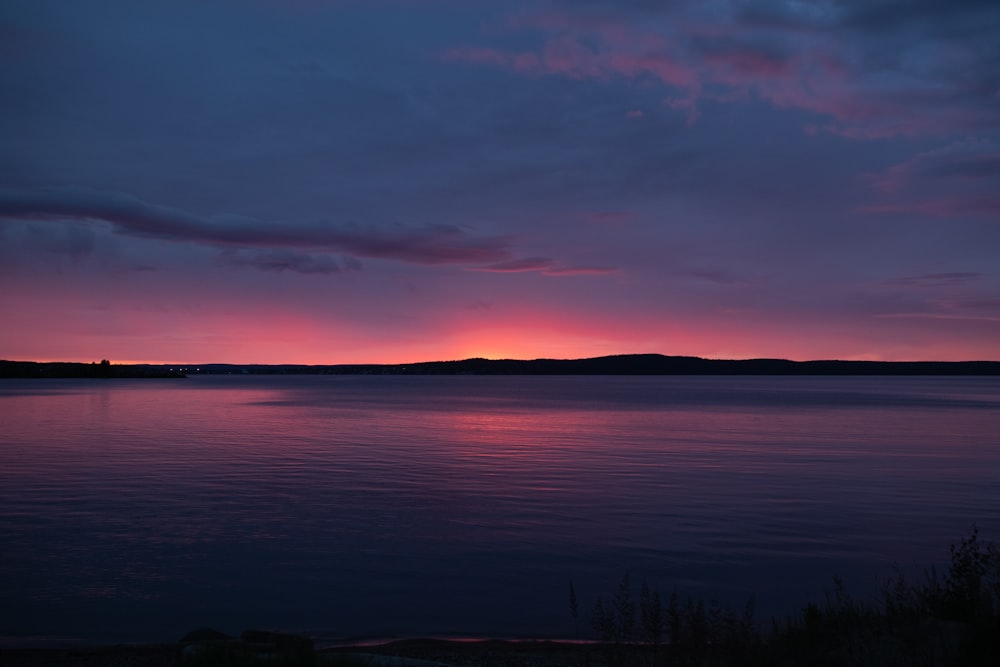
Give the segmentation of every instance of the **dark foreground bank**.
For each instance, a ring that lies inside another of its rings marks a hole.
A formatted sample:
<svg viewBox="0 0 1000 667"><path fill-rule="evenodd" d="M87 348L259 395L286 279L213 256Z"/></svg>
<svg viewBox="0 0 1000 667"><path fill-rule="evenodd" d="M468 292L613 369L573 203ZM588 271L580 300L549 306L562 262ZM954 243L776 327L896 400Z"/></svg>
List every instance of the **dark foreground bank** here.
<svg viewBox="0 0 1000 667"><path fill-rule="evenodd" d="M0 663L5 667L38 667L50 665L63 665L70 667L190 667L214 665L253 665L359 667L468 667L479 666L568 667L574 665L596 664L589 656L594 648L576 643L532 641L520 642L491 640L475 641L461 641L437 639L411 639L377 645L348 646L300 651L250 650L239 647L239 642L209 646L202 652L188 650L190 645L109 646L80 649L18 649L0 650Z"/></svg>
<svg viewBox="0 0 1000 667"><path fill-rule="evenodd" d="M798 614L765 627L754 618L752 600L739 612L672 594L667 598L643 584L637 597L627 575L609 598L599 598L589 618L590 631L581 630L581 641L528 641L413 639L372 645L316 646L310 637L253 629L236 638L208 628L192 631L175 644L64 649L0 649L0 664L11 667L28 667L59 664L74 667L183 667L280 665L290 667L432 667L436 666L553 667L652 667L658 665L718 666L853 666L857 665L900 666L994 667L1000 663L1000 548L979 541L976 528L969 535L951 546L949 567L942 575L931 568L916 582L899 573L885 580L880 594L872 599L854 599L837 580L822 604L810 604ZM568 611L579 624L581 616L571 584Z"/></svg>

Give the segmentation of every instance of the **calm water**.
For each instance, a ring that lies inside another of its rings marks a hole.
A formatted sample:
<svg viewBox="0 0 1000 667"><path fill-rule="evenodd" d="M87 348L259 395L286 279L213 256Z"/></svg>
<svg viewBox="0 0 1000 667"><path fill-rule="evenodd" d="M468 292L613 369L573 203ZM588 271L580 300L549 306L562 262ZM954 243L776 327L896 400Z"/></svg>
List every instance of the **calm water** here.
<svg viewBox="0 0 1000 667"><path fill-rule="evenodd" d="M621 575L739 605L753 592L762 613L789 612L821 596L835 573L857 594L873 588L894 562L910 568L945 559L948 546L977 522L985 539L1000 539L1000 378L554 377L205 376L173 381L0 381L0 636L57 637L89 641L174 640L191 628L208 625L236 633L253 625L303 631L322 637L447 634L556 636L573 634L566 593L572 578L586 619L597 594L611 594Z"/></svg>

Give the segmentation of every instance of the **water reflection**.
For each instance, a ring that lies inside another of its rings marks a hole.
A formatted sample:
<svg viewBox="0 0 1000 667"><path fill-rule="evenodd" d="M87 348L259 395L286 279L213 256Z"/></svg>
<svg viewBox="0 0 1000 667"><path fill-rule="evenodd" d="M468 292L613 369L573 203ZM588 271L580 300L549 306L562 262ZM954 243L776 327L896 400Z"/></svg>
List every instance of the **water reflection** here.
<svg viewBox="0 0 1000 667"><path fill-rule="evenodd" d="M836 572L868 582L890 562L925 563L976 521L987 536L1000 530L1000 382L991 378L835 378L195 377L179 383L58 381L0 384L0 412L5 440L0 449L0 531L8 538L0 578L9 607L0 613L0 625L16 632L71 632L167 640L197 624L289 626L324 633L564 633L566 581L573 576L584 604L628 570L658 583L734 597L755 590L764 609L798 604Z"/></svg>

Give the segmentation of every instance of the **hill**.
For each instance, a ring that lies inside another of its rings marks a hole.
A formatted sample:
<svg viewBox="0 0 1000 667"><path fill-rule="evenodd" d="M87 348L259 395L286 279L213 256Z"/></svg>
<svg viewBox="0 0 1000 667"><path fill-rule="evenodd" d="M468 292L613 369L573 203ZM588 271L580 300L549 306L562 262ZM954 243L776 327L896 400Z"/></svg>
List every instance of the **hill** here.
<svg viewBox="0 0 1000 667"><path fill-rule="evenodd" d="M492 360L480 358L448 361L435 361L406 364L353 364L331 365L261 364L218 364L180 365L85 363L10 361L0 360L0 377L13 378L175 378L199 374L398 375L832 375L892 375L896 376L931 375L991 376L1000 375L1000 361L941 362L937 361L891 362L823 360L801 362L779 359L722 360L683 356L667 356L656 354L632 354L579 359Z"/></svg>
<svg viewBox="0 0 1000 667"><path fill-rule="evenodd" d="M450 361L436 361L407 364L319 365L250 365L206 364L186 367L188 373L310 374L460 375L1000 375L1000 362L984 361L954 362L883 362L827 360L798 362L780 359L721 360L682 356L667 356L656 354L633 354L569 360L547 359L525 360L492 360L480 358Z"/></svg>

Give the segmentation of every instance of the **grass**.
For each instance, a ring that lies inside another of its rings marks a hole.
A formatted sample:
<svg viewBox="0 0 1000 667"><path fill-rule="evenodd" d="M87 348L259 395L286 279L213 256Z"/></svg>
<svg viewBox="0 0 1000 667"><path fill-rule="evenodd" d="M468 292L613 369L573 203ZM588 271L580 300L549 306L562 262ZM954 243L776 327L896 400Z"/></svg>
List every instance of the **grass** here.
<svg viewBox="0 0 1000 667"><path fill-rule="evenodd" d="M462 665L576 665L580 667L654 667L661 666L703 667L808 666L825 667L994 667L1000 664L1000 548L980 540L978 529L972 528L968 535L950 546L948 566L941 572L929 567L920 578L909 578L898 568L882 582L877 594L861 598L851 595L836 576L821 602L808 604L796 614L764 624L756 618L753 597L740 610L726 607L713 600L682 596L675 590L668 597L642 579L637 584L626 573L610 596L598 598L588 620L581 617L576 588L570 581L569 606L579 638L585 638L581 626L589 623L592 643L567 644L558 656L522 645L504 647L490 644L460 660ZM215 665L233 667L265 664L286 667L333 665L351 667L370 664L372 656L316 651L309 638L264 631L248 631L237 641L209 630L198 630L182 641L182 664L188 667ZM404 647L389 647L379 659L384 665L394 655L414 655Z"/></svg>
<svg viewBox="0 0 1000 667"><path fill-rule="evenodd" d="M837 577L821 604L808 604L800 613L785 619L775 619L764 629L755 617L752 597L740 611L673 592L665 601L661 593L642 582L636 597L629 575L623 577L613 595L596 600L591 625L599 647L586 661L613 666L652 667L656 665L724 666L783 665L910 667L1000 665L1000 548L980 541L976 527L968 535L950 546L950 563L944 575L931 568L918 580L910 580L898 569L882 582L879 593L868 598L855 598ZM571 612L577 621L576 592L571 585Z"/></svg>

